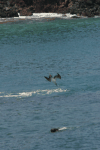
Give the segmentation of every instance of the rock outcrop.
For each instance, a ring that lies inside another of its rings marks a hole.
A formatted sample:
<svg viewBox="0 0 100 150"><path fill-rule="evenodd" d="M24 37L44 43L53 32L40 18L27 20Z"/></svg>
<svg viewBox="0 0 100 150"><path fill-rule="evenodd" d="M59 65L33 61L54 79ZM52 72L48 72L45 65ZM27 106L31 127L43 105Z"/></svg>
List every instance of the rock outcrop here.
<svg viewBox="0 0 100 150"><path fill-rule="evenodd" d="M0 16L1 18L10 17L17 17L19 12L21 16L29 16L33 14L31 13L51 12L62 13L66 13L77 14L79 16L85 16L92 17L96 15L100 16L100 0L0 0Z"/></svg>

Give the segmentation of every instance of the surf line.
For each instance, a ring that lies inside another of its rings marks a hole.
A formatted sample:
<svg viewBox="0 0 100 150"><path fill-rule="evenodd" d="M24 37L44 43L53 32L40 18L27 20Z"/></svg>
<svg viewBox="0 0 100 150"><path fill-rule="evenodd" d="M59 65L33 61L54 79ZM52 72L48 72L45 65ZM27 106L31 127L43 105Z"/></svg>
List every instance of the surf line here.
<svg viewBox="0 0 100 150"><path fill-rule="evenodd" d="M67 129L67 127L64 127L60 128L53 128L49 131L54 132L65 130Z"/></svg>

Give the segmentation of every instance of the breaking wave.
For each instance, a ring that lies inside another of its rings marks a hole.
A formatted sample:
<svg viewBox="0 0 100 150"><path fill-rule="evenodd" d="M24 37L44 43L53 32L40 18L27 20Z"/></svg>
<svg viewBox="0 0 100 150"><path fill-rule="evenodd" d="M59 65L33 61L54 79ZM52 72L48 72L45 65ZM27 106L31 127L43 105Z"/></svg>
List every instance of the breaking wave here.
<svg viewBox="0 0 100 150"><path fill-rule="evenodd" d="M60 88L56 89L51 89L41 90L37 90L29 92L25 92L17 93L16 94L12 93L5 94L4 92L0 92L0 97L20 97L18 98L25 97L29 97L35 94L36 95L40 95L38 94L43 95L48 95L54 93L61 93L69 91L66 89L64 90Z"/></svg>

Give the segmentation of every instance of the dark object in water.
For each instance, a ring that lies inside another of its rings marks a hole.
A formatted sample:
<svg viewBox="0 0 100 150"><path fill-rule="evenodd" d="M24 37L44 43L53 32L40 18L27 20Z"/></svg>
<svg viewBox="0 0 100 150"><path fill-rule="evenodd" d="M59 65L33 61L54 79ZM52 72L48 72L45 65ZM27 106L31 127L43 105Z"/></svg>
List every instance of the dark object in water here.
<svg viewBox="0 0 100 150"><path fill-rule="evenodd" d="M51 132L55 132L58 131L58 128L55 128L51 129Z"/></svg>

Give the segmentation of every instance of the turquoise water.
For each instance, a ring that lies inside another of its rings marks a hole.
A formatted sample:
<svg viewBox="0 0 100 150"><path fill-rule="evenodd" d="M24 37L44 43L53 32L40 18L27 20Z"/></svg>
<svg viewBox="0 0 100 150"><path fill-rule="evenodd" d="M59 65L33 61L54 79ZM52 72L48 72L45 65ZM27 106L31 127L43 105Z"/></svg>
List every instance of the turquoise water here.
<svg viewBox="0 0 100 150"><path fill-rule="evenodd" d="M62 149L75 150L90 150L95 149L99 150L100 146L100 74L100 18L91 18L87 19L74 19L66 20L56 19L52 21L47 21L43 19L37 21L35 20L22 21L14 23L0 24L0 95L0 149L5 150L52 150L50 149L58 150ZM57 80L58 87L53 83L46 80L43 76L49 76L49 73L53 75L60 74L62 78ZM66 130L54 133L50 132L51 128L60 128L66 126Z"/></svg>

